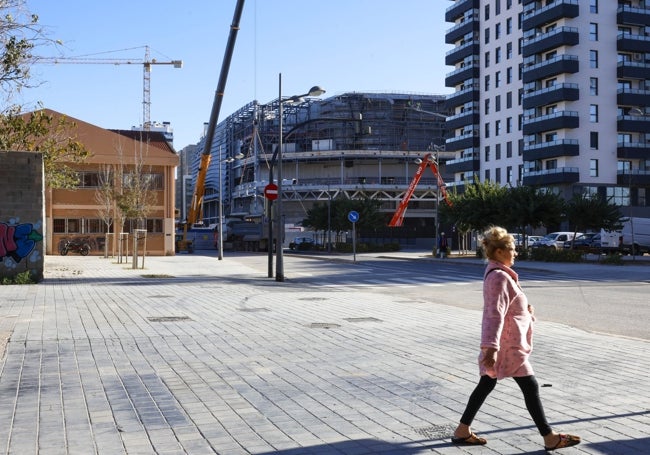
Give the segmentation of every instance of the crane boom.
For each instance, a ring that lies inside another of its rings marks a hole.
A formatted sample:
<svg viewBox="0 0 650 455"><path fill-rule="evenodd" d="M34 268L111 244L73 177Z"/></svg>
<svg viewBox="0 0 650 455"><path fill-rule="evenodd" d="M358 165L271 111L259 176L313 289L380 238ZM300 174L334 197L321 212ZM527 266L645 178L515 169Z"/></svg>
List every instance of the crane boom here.
<svg viewBox="0 0 650 455"><path fill-rule="evenodd" d="M198 221L204 195L206 178L211 159L211 150L215 131L219 115L224 93L237 34L244 4L244 0L238 0L237 2L223 59L210 117L208 125L196 180L185 226L184 231L186 233L188 225L190 226Z"/></svg>
<svg viewBox="0 0 650 455"><path fill-rule="evenodd" d="M421 162L415 174L396 211L388 225L390 227L398 227L402 226L405 213L409 202L426 168L429 166L437 180L438 192L442 194L446 203L451 207L452 203L446 191L446 186L439 172L436 160L431 153L427 153Z"/></svg>
<svg viewBox="0 0 650 455"><path fill-rule="evenodd" d="M152 65L173 65L174 68L182 68L183 60L160 61L150 58L149 46L145 46L145 55L144 59L116 58L118 59L108 58L82 57L36 57L33 63L54 64L100 64L123 65L143 65L143 128L146 130L150 129L151 124L150 115L150 108L151 104L150 97L150 82Z"/></svg>

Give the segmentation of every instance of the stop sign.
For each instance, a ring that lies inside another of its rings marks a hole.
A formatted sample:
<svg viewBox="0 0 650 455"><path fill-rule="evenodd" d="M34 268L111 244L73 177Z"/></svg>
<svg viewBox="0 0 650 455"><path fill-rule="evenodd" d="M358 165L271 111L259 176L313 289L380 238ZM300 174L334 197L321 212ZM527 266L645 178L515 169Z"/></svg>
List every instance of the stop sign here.
<svg viewBox="0 0 650 455"><path fill-rule="evenodd" d="M266 185L264 189L264 194L267 199L272 200L276 200L278 196L278 186L275 184L271 183L267 185Z"/></svg>

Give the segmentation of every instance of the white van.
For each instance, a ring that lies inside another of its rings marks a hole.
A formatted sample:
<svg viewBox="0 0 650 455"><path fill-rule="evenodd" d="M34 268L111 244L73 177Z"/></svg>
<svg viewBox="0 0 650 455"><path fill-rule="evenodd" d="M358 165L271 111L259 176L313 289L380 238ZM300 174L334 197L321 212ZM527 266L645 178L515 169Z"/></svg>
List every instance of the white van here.
<svg viewBox="0 0 650 455"><path fill-rule="evenodd" d="M564 247L564 243L571 240L575 237L584 234L580 232L575 233L571 232L554 232L549 234L548 234L538 241L533 244L533 247L552 247L556 249L561 249Z"/></svg>
<svg viewBox="0 0 650 455"><path fill-rule="evenodd" d="M650 253L650 218L629 218L623 223L623 227L621 231L622 239L622 246L624 250L631 253L634 245L634 253L642 255L645 253Z"/></svg>

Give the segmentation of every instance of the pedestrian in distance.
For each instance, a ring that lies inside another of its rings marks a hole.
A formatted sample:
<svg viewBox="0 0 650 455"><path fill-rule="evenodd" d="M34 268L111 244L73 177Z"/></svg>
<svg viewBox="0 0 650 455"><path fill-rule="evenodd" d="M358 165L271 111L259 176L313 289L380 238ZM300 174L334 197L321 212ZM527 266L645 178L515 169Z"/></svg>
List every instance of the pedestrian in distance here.
<svg viewBox="0 0 650 455"><path fill-rule="evenodd" d="M441 259L446 257L446 255L448 247L448 241L444 232L442 232L438 243L438 248Z"/></svg>
<svg viewBox="0 0 650 455"><path fill-rule="evenodd" d="M478 436L472 432L471 425L480 408L499 380L510 377L514 379L522 391L526 406L539 432L544 440L545 450L550 451L580 444L580 437L568 434L557 433L548 424L539 394L539 387L529 357L532 351L533 340L534 312L519 284L518 275L512 268L516 255L514 237L501 227L491 227L482 236L481 243L487 258L487 265L484 273L483 290L484 303L479 361L480 381L470 396L466 408L452 438L452 443L459 445L483 445L487 443L486 439Z"/></svg>

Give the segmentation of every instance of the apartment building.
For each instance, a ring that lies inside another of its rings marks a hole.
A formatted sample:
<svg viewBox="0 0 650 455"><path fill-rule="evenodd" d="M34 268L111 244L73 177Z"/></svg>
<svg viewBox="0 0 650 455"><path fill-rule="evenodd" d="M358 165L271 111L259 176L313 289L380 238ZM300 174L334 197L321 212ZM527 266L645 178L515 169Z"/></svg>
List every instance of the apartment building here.
<svg viewBox="0 0 650 455"><path fill-rule="evenodd" d="M446 33L446 42L455 46L446 54L446 64L455 68L447 74L446 85L456 90L447 98L448 108L453 111L447 122L448 134L445 148L456 156L447 166L458 186L474 179L497 182L503 185L529 185L551 189L567 198L576 193L599 194L620 205L624 214L650 217L650 58L650 6L639 0L455 0L446 11L446 21L453 24Z"/></svg>

